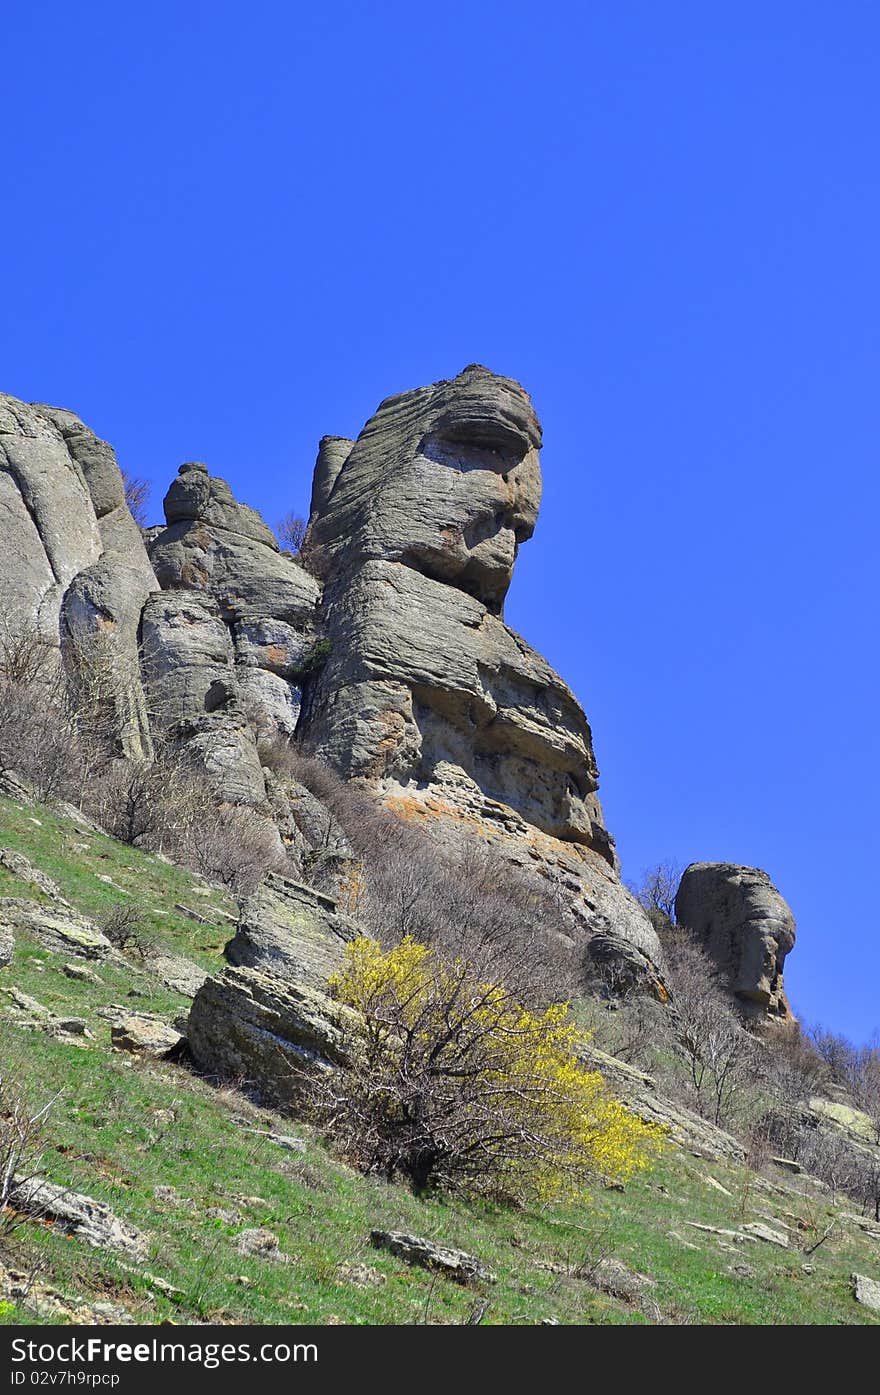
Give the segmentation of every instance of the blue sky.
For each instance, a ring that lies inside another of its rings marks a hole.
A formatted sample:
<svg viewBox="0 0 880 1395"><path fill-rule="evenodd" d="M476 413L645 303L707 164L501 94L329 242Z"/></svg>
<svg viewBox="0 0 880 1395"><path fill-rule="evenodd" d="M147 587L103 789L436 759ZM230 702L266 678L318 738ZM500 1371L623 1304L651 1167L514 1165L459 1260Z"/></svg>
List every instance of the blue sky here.
<svg viewBox="0 0 880 1395"><path fill-rule="evenodd" d="M506 617L567 676L593 721L605 806L629 878L660 858L732 860L765 867L794 907L800 935L786 975L796 1010L862 1038L880 1024L876 793L880 779L876 602L880 333L877 145L880 14L873 4L520 3L416 4L153 3L150 7L50 1L4 7L4 149L0 389L72 408L115 445L123 465L155 482L154 510L180 461L203 458L273 522L288 506L305 510L316 441L322 433L355 434L383 396L483 363L526 384L545 426L545 501L535 538L522 552Z"/></svg>

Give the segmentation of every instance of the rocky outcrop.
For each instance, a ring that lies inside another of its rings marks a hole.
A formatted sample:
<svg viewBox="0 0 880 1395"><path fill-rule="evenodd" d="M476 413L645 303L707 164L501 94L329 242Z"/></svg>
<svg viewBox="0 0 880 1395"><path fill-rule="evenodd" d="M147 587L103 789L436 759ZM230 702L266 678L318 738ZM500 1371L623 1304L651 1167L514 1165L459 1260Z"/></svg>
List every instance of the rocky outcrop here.
<svg viewBox="0 0 880 1395"><path fill-rule="evenodd" d="M271 531L256 511L236 501L225 481L210 475L205 464L190 463L182 465L164 501L167 526L150 541L150 556L163 590L201 604L204 610L208 653L223 672L203 671L206 682L190 686L188 716L204 710L219 714L228 704L247 710L251 724L264 734L293 734L298 717L301 676L314 640L314 614L319 592L318 582L289 554L281 551ZM180 644L172 646L171 667L177 667L173 655L180 652ZM200 665L193 665L190 676L194 680ZM193 698L202 700L202 708L193 707ZM218 626L225 630L225 641L221 642Z"/></svg>
<svg viewBox="0 0 880 1395"><path fill-rule="evenodd" d="M440 1245L424 1237L402 1232L374 1229L370 1234L370 1242L374 1247L387 1250L407 1263L432 1270L460 1284L469 1284L475 1282L496 1283L496 1276L483 1261L464 1251Z"/></svg>
<svg viewBox="0 0 880 1395"><path fill-rule="evenodd" d="M297 735L345 777L360 779L398 816L421 825L442 847L476 838L555 897L567 919L574 944L628 963L631 978L662 989L661 952L651 923L620 883L613 844L602 815L590 726L574 695L546 661L503 622L503 606L519 547L534 531L541 495L540 424L522 386L474 364L455 378L386 399L356 440L325 436L318 451L304 564L280 547L262 518L198 461L182 465L164 500L166 526L139 531L126 506L122 479L112 451L70 412L0 398L0 543L15 561L2 585L10 613L33 620L66 664L81 669L93 655L111 661L117 734L124 752L146 758L157 735L206 773L225 802L248 807L274 822L292 867L302 872L321 856L331 887L350 853L340 829L327 830L326 812L308 791L261 769L258 738Z"/></svg>
<svg viewBox="0 0 880 1395"><path fill-rule="evenodd" d="M638 976L656 979L662 957L653 926L619 882L613 846L598 799L598 775L588 720L564 681L501 618L519 546L533 534L541 496L540 425L521 385L474 364L455 379L386 399L354 443L325 437L318 455L306 547L312 567L326 580L318 618L330 648L325 663L308 684L299 733L345 776L363 779L398 815L418 822L442 842L476 836L554 887L580 943L601 932L633 962Z"/></svg>
<svg viewBox="0 0 880 1395"><path fill-rule="evenodd" d="M300 1100L307 1080L347 1063L358 1022L357 1014L327 995L328 978L344 959L345 945L359 933L358 924L337 910L333 900L311 889L271 873L249 904L225 953L232 967L205 982L196 994L190 1013L187 1031L190 1050L198 1066L214 1075L246 1082L266 1099L290 1107Z"/></svg>
<svg viewBox="0 0 880 1395"><path fill-rule="evenodd" d="M73 413L56 408L30 405L0 394L0 548L4 557L3 608L19 629L32 625L47 645L57 650L74 677L100 668L103 692L113 703L120 742L127 754L142 757L150 754L149 725L138 660L138 628L144 600L157 586L138 528L126 505L123 481L111 447L97 438Z"/></svg>
<svg viewBox="0 0 880 1395"><path fill-rule="evenodd" d="M717 863L693 863L685 870L675 900L676 923L688 929L714 960L744 1012L750 1018L786 1022L793 1018L784 992L783 964L795 941L795 920L789 907L765 871L733 864Z"/></svg>
<svg viewBox="0 0 880 1395"><path fill-rule="evenodd" d="M623 1101L630 1110L645 1122L660 1126L675 1144L708 1158L732 1161L742 1161L746 1153L740 1142L724 1130L690 1110L684 1105L660 1093L654 1078L636 1068L593 1047L584 1047L581 1053L585 1066L599 1072L616 1097Z"/></svg>
<svg viewBox="0 0 880 1395"><path fill-rule="evenodd" d="M0 867L31 887L40 895L57 906L70 909L69 904L62 895L56 883L19 852L9 848L0 848Z"/></svg>
<svg viewBox="0 0 880 1395"><path fill-rule="evenodd" d="M119 1017L111 1026L111 1043L115 1049L131 1053L163 1057L173 1051L181 1045L183 1038L180 1032L152 1014L128 1013Z"/></svg>

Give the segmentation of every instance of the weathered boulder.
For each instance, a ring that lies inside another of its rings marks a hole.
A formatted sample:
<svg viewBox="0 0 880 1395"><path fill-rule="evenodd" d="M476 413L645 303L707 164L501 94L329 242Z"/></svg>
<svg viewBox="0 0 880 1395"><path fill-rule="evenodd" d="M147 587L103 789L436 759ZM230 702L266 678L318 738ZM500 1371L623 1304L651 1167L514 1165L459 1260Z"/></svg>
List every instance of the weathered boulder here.
<svg viewBox="0 0 880 1395"><path fill-rule="evenodd" d="M718 966L747 1017L791 1022L792 1014L784 992L783 964L795 941L795 922L791 910L764 870L727 863L693 863L685 870L675 900L676 922L689 930Z"/></svg>
<svg viewBox="0 0 880 1395"><path fill-rule="evenodd" d="M8 926L0 925L0 967L4 967L11 962L14 951L14 938L11 930Z"/></svg>
<svg viewBox="0 0 880 1395"><path fill-rule="evenodd" d="M854 1272L850 1278L853 1285L853 1295L856 1302L876 1313L880 1314L880 1280Z"/></svg>
<svg viewBox="0 0 880 1395"><path fill-rule="evenodd" d="M207 1072L256 1090L262 1098L283 1108L297 1105L310 1079L348 1064L350 1045L359 1025L356 1013L314 988L298 985L247 967L229 967L216 977L209 978L196 995L189 1016L187 1035L190 1050L197 1065Z"/></svg>
<svg viewBox="0 0 880 1395"><path fill-rule="evenodd" d="M455 378L385 400L354 443L325 437L316 466L306 553L325 584L318 615L330 650L307 682L298 732L345 776L363 779L388 806L447 844L461 834L491 843L514 863L519 857L556 892L581 943L599 932L617 934L618 951L655 979L663 958L655 932L640 907L622 888L597 793L598 777L589 724L574 695L540 655L503 623L502 609L519 546L533 534L541 494L540 427L527 393L518 384L474 364Z"/></svg>
<svg viewBox="0 0 880 1395"><path fill-rule="evenodd" d="M19 1270L8 1268L0 1261L0 1302L11 1303L23 1314L27 1314L41 1320L66 1324L97 1325L120 1324L136 1320L131 1312L123 1305L103 1300L91 1303L81 1296L64 1293L34 1277L32 1269Z"/></svg>
<svg viewBox="0 0 880 1395"><path fill-rule="evenodd" d="M117 1019L111 1026L111 1044L116 1049L139 1055L164 1056L179 1047L183 1039L182 1034L162 1020L152 1015L129 1013Z"/></svg>
<svg viewBox="0 0 880 1395"><path fill-rule="evenodd" d="M275 1233L265 1228L249 1228L239 1232L235 1239L235 1248L238 1253L248 1257L253 1257L281 1263L289 1263L291 1257L281 1250L279 1240Z"/></svg>
<svg viewBox="0 0 880 1395"><path fill-rule="evenodd" d="M48 900L58 906L69 909L69 904L62 895L56 883L32 863L21 853L11 848L0 848L0 866L4 869L36 890Z"/></svg>
<svg viewBox="0 0 880 1395"><path fill-rule="evenodd" d="M145 970L165 986L189 998L193 998L208 976L208 972L198 964L184 956L176 955L162 949L150 947L145 958Z"/></svg>
<svg viewBox="0 0 880 1395"><path fill-rule="evenodd" d="M143 665L157 728L186 749L189 759L210 778L230 803L261 807L265 802L265 789L254 732L247 718L236 673L231 635L221 618L217 602L209 595L180 590L150 596L144 609L142 621Z"/></svg>

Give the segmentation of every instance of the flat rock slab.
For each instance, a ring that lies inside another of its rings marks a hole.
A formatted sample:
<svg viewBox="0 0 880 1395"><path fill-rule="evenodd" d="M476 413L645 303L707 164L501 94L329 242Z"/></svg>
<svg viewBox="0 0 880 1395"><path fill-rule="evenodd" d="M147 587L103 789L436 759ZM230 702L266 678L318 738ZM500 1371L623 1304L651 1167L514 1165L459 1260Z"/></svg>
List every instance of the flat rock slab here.
<svg viewBox="0 0 880 1395"><path fill-rule="evenodd" d="M751 1222L743 1225L743 1231L749 1236L781 1248L789 1248L789 1237L784 1231L778 1230L761 1222Z"/></svg>
<svg viewBox="0 0 880 1395"><path fill-rule="evenodd" d="M733 1193L727 1188L713 1177L711 1175L705 1174L702 1179L710 1187L728 1197L732 1197Z"/></svg>
<svg viewBox="0 0 880 1395"><path fill-rule="evenodd" d="M437 1245L428 1239L402 1232L390 1232L374 1229L369 1236L374 1247L387 1249L407 1263L437 1271L458 1283L467 1284L476 1281L496 1283L496 1276L483 1262L466 1252Z"/></svg>
<svg viewBox="0 0 880 1395"><path fill-rule="evenodd" d="M632 1269L623 1262L612 1257L606 1257L579 1273L592 1287L622 1301L633 1302L649 1290L656 1287L656 1280Z"/></svg>
<svg viewBox="0 0 880 1395"><path fill-rule="evenodd" d="M235 1248L238 1253L247 1256L270 1260L279 1263L289 1263L292 1257L281 1250L278 1237L268 1229L260 1228L249 1228L240 1232L235 1238Z"/></svg>
<svg viewBox="0 0 880 1395"><path fill-rule="evenodd" d="M71 1324L101 1325L130 1323L134 1320L129 1310L122 1305L106 1301L93 1302L77 1296L65 1294L35 1279L32 1273L7 1268L0 1262L0 1301L13 1303L24 1312L41 1319Z"/></svg>
<svg viewBox="0 0 880 1395"><path fill-rule="evenodd" d="M163 985L189 999L193 999L209 976L208 971L186 957L161 951L150 954L145 967L148 972L158 978Z"/></svg>
<svg viewBox="0 0 880 1395"><path fill-rule="evenodd" d="M146 1238L135 1227L119 1218L103 1203L40 1178L14 1180L10 1193L10 1202L20 1211L37 1219L52 1222L56 1229L80 1239L96 1248L113 1250L140 1262L147 1256Z"/></svg>

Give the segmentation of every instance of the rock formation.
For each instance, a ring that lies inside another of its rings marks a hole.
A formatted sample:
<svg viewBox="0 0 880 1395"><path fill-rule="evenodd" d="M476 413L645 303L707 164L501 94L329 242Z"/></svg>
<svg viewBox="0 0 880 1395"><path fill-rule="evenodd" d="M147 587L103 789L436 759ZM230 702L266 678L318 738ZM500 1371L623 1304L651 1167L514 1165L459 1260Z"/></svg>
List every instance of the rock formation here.
<svg viewBox="0 0 880 1395"><path fill-rule="evenodd" d="M3 582L4 610L33 621L74 672L88 643L108 645L121 678L116 693L119 749L146 760L157 737L206 770L225 802L251 807L275 823L295 877L324 817L304 788L278 782L261 767L257 738L295 734L345 777L357 779L389 808L446 845L476 838L498 851L519 876L550 888L568 920L572 944L662 990L662 956L653 927L619 880L614 848L602 815L590 725L573 694L554 670L501 617L517 553L535 527L541 495L540 426L527 393L516 383L473 365L453 379L386 399L355 441L325 436L318 451L306 548L308 567L280 549L267 525L200 462L182 465L165 498L166 526L140 532L125 505L123 482L112 451L69 412L2 399L0 413L0 539L16 562ZM345 838L336 830L331 853L346 856Z"/></svg>
<svg viewBox="0 0 880 1395"><path fill-rule="evenodd" d="M795 941L795 921L789 906L763 870L725 863L693 863L685 870L674 902L677 924L687 928L714 959L747 1017L778 1021L791 1021L792 1014L784 992L783 964Z"/></svg>
<svg viewBox="0 0 880 1395"><path fill-rule="evenodd" d="M150 598L143 615L143 650L145 671L161 724L198 759L232 802L260 807L265 804L265 783L256 749L256 735L293 734L297 724L302 667L314 638L314 612L319 590L317 582L289 555L281 552L271 531L254 510L235 501L226 482L211 476L202 463L183 464L164 501L167 528L154 531L149 541L150 555L162 592Z"/></svg>
<svg viewBox="0 0 880 1395"><path fill-rule="evenodd" d="M144 602L158 588L137 526L126 505L123 481L111 447L99 439L71 412L43 406L32 406L0 394L0 549L4 558L3 615L18 631L32 625L45 643L55 648L73 670L99 662L105 671L105 690L112 691L120 742L127 755L148 757L151 749L148 717L138 661L138 631ZM112 668L112 682L106 679L106 669Z"/></svg>
<svg viewBox="0 0 880 1395"><path fill-rule="evenodd" d="M519 546L533 534L541 496L541 430L528 396L518 384L473 364L456 378L385 400L353 444L337 436L322 440L315 473L307 546L314 567L326 581L318 616L329 645L328 659L308 687L299 734L344 775L366 781L389 808L422 824L442 841L475 836L500 848L512 864L558 888L577 942L594 942L629 962L634 977L653 979L663 957L652 925L618 880L613 844L602 815L590 726L574 695L541 656L503 622L502 612Z"/></svg>

